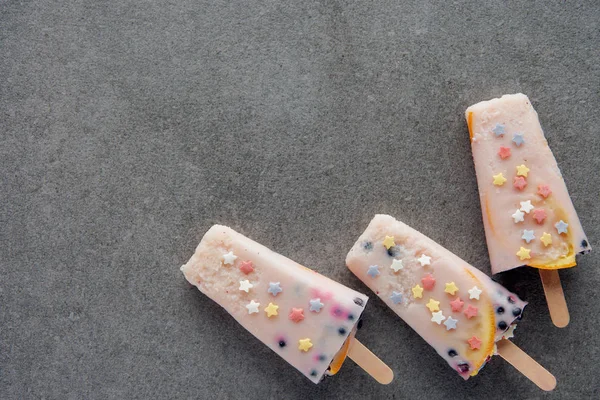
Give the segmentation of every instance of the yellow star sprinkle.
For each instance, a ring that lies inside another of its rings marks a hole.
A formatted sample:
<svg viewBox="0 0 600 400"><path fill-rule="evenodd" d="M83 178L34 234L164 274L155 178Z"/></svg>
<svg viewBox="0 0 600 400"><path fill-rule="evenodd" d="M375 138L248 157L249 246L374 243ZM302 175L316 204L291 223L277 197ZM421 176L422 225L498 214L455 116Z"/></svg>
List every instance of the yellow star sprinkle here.
<svg viewBox="0 0 600 400"><path fill-rule="evenodd" d="M517 171L517 176L520 176L527 177L530 170L530 169L523 164L516 167Z"/></svg>
<svg viewBox="0 0 600 400"><path fill-rule="evenodd" d="M523 247L520 247L520 249L516 254L518 257L519 255L520 260L530 259L531 258L530 253L531 250Z"/></svg>
<svg viewBox="0 0 600 400"><path fill-rule="evenodd" d="M311 342L310 338L305 338L307 339L300 339L299 342L299 350L306 352L314 345Z"/></svg>
<svg viewBox="0 0 600 400"><path fill-rule="evenodd" d="M392 236L386 236L383 242L383 245L388 249L395 245L394 237Z"/></svg>
<svg viewBox="0 0 600 400"><path fill-rule="evenodd" d="M494 181L493 179L493 184L498 186L502 186L507 180L503 175L504 174L500 173L496 175L493 175Z"/></svg>
<svg viewBox="0 0 600 400"><path fill-rule="evenodd" d="M540 239L546 247L547 246L552 244L552 236L548 233L544 232Z"/></svg>
<svg viewBox="0 0 600 400"><path fill-rule="evenodd" d="M269 318L273 316L277 316L278 314L278 308L280 307L272 303L269 303L269 304L264 310Z"/></svg>
<svg viewBox="0 0 600 400"><path fill-rule="evenodd" d="M416 298L422 298L423 288L419 285L417 284L416 286L412 288L413 296Z"/></svg>
<svg viewBox="0 0 600 400"><path fill-rule="evenodd" d="M445 292L450 294L453 295L460 289L456 286L455 282L445 283Z"/></svg>
<svg viewBox="0 0 600 400"><path fill-rule="evenodd" d="M440 302L431 298L426 306L431 312L433 312L439 311L439 306Z"/></svg>

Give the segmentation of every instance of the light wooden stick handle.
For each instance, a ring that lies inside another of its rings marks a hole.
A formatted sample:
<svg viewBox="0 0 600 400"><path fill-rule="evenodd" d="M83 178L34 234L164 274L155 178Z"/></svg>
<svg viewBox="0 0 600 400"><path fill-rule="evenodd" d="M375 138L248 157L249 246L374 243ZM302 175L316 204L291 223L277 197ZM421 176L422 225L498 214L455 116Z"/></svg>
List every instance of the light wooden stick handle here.
<svg viewBox="0 0 600 400"><path fill-rule="evenodd" d="M350 358L377 381L382 384L389 384L393 379L393 371L382 361L360 342L354 338L351 342L349 347L348 356Z"/></svg>
<svg viewBox="0 0 600 400"><path fill-rule="evenodd" d="M565 299L559 275L558 270L549 270L539 269L540 275L546 298L551 318L555 326L562 328L568 325L570 320L569 311Z"/></svg>
<svg viewBox="0 0 600 400"><path fill-rule="evenodd" d="M509 340L504 339L497 342L497 351L499 355L540 388L545 391L552 391L556 386L556 378L548 371Z"/></svg>

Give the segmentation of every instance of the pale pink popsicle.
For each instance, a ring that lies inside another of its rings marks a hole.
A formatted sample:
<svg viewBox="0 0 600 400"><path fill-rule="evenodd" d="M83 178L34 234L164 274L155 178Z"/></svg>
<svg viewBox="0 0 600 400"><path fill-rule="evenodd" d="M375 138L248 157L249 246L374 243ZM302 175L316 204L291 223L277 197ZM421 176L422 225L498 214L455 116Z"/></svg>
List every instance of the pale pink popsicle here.
<svg viewBox="0 0 600 400"><path fill-rule="evenodd" d="M257 243L225 226L215 225L204 236L190 260L180 268L188 281L221 306L252 334L315 383L319 382L325 374L334 374L341 366L348 348L347 344L354 334L368 297L327 278Z"/></svg>
<svg viewBox="0 0 600 400"><path fill-rule="evenodd" d="M546 269L568 268L576 265L576 254L591 250L555 159L547 143L536 113L526 95L514 94L476 104L465 110L469 128L488 248L493 274L525 265Z"/></svg>
<svg viewBox="0 0 600 400"><path fill-rule="evenodd" d="M481 272L421 233L388 215L376 215L347 255L346 262L349 269L372 290L397 314L420 335L465 379L476 374L494 352L495 342L505 337L512 337L516 321L521 315L526 303Z"/></svg>

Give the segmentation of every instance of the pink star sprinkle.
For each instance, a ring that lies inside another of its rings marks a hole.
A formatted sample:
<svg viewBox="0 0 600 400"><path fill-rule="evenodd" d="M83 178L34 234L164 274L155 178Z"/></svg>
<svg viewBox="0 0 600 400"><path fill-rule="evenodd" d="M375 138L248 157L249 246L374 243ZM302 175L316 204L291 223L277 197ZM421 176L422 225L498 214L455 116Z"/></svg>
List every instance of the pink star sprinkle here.
<svg viewBox="0 0 600 400"><path fill-rule="evenodd" d="M520 190L523 190L527 184L527 182L525 178L521 176L519 176L514 178L513 185L516 188Z"/></svg>
<svg viewBox="0 0 600 400"><path fill-rule="evenodd" d="M432 290L435 284L435 278L430 274L428 274L421 280L423 285L424 289L428 290Z"/></svg>
<svg viewBox="0 0 600 400"><path fill-rule="evenodd" d="M466 341L469 343L470 347L472 350L479 349L482 343L482 341L478 338L475 336Z"/></svg>
<svg viewBox="0 0 600 400"><path fill-rule="evenodd" d="M506 159L506 158L510 157L511 153L511 149L509 147L505 147L501 146L499 151L498 154L502 159Z"/></svg>
<svg viewBox="0 0 600 400"><path fill-rule="evenodd" d="M535 209L533 212L533 217L536 221L538 224L542 224L545 219L546 219L547 215L545 209Z"/></svg>
<svg viewBox="0 0 600 400"><path fill-rule="evenodd" d="M254 271L253 265L252 261L243 261L240 266L240 270L245 274L248 274Z"/></svg>
<svg viewBox="0 0 600 400"><path fill-rule="evenodd" d="M478 310L478 308L471 305L468 305L467 309L464 312L468 319L470 319L473 317L477 316Z"/></svg>
<svg viewBox="0 0 600 400"><path fill-rule="evenodd" d="M552 192L547 184L540 184L538 187L538 194L545 198L547 198Z"/></svg>
<svg viewBox="0 0 600 400"><path fill-rule="evenodd" d="M450 302L451 307L453 312L459 312L462 310L464 303L464 302L460 300L461 299L457 297L454 301Z"/></svg>
<svg viewBox="0 0 600 400"><path fill-rule="evenodd" d="M304 318L303 309L301 308L292 308L292 310L289 315L289 319L297 323L303 320Z"/></svg>

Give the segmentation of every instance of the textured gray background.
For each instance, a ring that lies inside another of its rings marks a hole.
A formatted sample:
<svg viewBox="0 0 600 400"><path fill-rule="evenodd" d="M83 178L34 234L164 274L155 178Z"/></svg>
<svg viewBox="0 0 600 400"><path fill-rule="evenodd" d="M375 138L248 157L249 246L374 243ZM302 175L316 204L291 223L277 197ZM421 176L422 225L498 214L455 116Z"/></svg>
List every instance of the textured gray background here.
<svg viewBox="0 0 600 400"><path fill-rule="evenodd" d="M526 92L535 105L592 245L600 245L599 159L600 9L598 2L397 1L179 0L0 1L0 398L5 399L59 399L240 398L249 399L363 398L493 399L513 390L516 398L541 398L547 396L498 357L475 378L464 383L435 352L377 299L371 298L358 337L393 367L397 379L389 386L379 386L349 360L337 376L315 386L238 326L223 310L186 284L179 270L211 223L226 224L275 250L355 289L372 294L344 268L344 256L375 212L388 213L412 225L489 274L488 261L464 112L467 105L506 93ZM536 270L511 271L496 278L530 302L514 341L555 374L559 382L553 398L590 398L599 396L599 286L598 251L580 259L578 268L561 272L573 322L564 330L552 326Z"/></svg>

